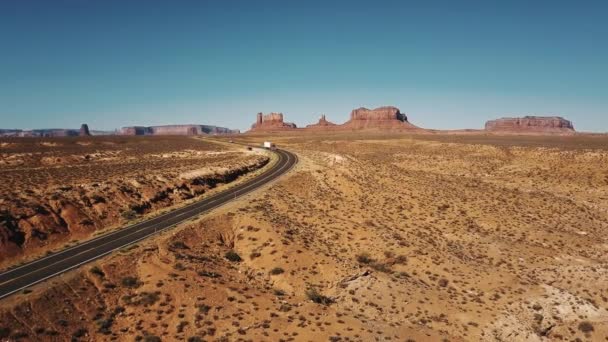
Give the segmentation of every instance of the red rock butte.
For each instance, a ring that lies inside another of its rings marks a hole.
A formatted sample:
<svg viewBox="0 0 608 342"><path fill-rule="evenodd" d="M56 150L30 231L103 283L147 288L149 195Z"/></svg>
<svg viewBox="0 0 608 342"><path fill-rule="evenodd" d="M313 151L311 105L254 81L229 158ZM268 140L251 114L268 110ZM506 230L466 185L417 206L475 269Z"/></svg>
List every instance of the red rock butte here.
<svg viewBox="0 0 608 342"><path fill-rule="evenodd" d="M343 124L336 124L329 121L323 114L317 123L308 125L301 130L312 130L319 131L326 130L330 131L337 130L353 130L368 129L391 130L402 130L421 129L408 122L407 116L401 112L398 108L390 106L384 106L372 110L365 108L359 108L352 111L350 116L350 120ZM256 123L253 124L250 132L283 130L296 128L296 124L283 122L283 113L273 113L265 115L258 113Z"/></svg>
<svg viewBox="0 0 608 342"><path fill-rule="evenodd" d="M320 118L318 122L319 123L307 125L306 128L308 129L313 128L318 128L333 127L337 126L336 124L331 122L327 120L325 115L323 113Z"/></svg>
<svg viewBox="0 0 608 342"><path fill-rule="evenodd" d="M417 129L419 128L408 122L407 116L397 108L392 106L384 106L371 110L363 107L353 110L350 115L350 120L343 125L345 128L356 129L374 128L381 129Z"/></svg>
<svg viewBox="0 0 608 342"><path fill-rule="evenodd" d="M296 127L295 123L284 122L283 115L282 113L272 113L264 115L263 113L258 113L256 122L251 126L251 130L254 131L282 130L287 129L295 129Z"/></svg>
<svg viewBox="0 0 608 342"><path fill-rule="evenodd" d="M527 133L574 133L575 131L572 122L561 117L553 116L542 117L540 116L526 116L521 118L513 117L509 117L492 120L486 122L485 127L485 131L498 132Z"/></svg>

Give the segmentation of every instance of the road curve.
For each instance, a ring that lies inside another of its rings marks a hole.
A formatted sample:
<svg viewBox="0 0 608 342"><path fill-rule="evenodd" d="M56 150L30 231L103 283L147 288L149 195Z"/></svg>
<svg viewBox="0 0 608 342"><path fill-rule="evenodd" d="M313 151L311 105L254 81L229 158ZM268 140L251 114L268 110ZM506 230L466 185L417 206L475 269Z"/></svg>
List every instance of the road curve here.
<svg viewBox="0 0 608 342"><path fill-rule="evenodd" d="M35 260L26 264L8 270L0 274L0 299L4 298L21 290L89 262L102 257L116 250L132 244L170 228L179 223L218 207L258 188L272 181L288 171L297 163L297 155L284 150L276 150L279 160L269 169L260 175L236 186L186 206L153 218L95 238L77 245Z"/></svg>

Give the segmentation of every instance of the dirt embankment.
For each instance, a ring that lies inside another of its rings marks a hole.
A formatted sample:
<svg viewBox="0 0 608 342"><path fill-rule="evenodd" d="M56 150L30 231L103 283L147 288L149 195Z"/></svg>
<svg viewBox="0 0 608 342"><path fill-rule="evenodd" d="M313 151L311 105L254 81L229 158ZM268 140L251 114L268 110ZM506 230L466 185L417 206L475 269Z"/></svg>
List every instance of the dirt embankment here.
<svg viewBox="0 0 608 342"><path fill-rule="evenodd" d="M25 256L33 256L66 243L90 237L98 230L122 225L160 209L170 207L195 198L220 185L232 182L241 176L266 165L269 159L266 155L240 151L232 151L217 147L218 151L210 150L206 144L203 149L180 150L180 144L176 144L173 150L152 149L140 156L128 154L129 149L87 151L88 160L80 153L72 151L62 154L57 151L39 152L20 158L28 162L17 169L6 167L0 169L5 176L12 177L13 182L24 189L15 194L5 191L0 198L0 266L5 266ZM19 176L28 179L37 177L45 183L29 186L30 182L19 180ZM64 143L60 140L54 141L55 146ZM14 157L24 154L19 152L10 154ZM96 171L101 177L92 176ZM61 152L62 146L56 147Z"/></svg>

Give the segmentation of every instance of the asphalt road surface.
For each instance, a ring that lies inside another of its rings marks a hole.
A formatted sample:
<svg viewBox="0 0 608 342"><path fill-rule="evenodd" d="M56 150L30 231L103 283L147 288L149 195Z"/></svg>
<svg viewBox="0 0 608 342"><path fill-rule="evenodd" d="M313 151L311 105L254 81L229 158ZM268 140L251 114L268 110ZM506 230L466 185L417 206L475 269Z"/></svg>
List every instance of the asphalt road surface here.
<svg viewBox="0 0 608 342"><path fill-rule="evenodd" d="M77 245L49 255L6 271L0 274L0 299L8 296L28 287L104 256L114 251L137 242L174 226L179 223L211 210L252 191L270 182L290 170L293 165L297 163L297 156L285 150L275 150L279 158L277 163L260 175L234 187L184 207L159 216L95 238Z"/></svg>

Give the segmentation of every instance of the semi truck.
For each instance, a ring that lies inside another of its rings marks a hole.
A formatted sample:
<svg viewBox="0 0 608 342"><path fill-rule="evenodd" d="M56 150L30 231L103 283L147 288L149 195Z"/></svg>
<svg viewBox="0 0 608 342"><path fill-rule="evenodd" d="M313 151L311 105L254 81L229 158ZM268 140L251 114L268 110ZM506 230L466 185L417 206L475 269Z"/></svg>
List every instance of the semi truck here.
<svg viewBox="0 0 608 342"><path fill-rule="evenodd" d="M276 149L276 145L273 143L269 141L265 141L263 144L263 146L265 149L274 150Z"/></svg>

